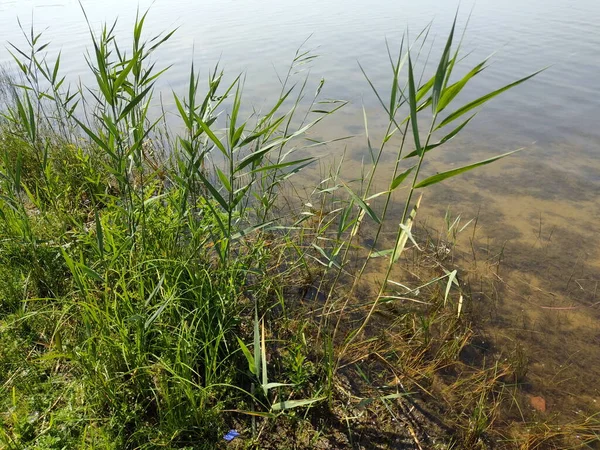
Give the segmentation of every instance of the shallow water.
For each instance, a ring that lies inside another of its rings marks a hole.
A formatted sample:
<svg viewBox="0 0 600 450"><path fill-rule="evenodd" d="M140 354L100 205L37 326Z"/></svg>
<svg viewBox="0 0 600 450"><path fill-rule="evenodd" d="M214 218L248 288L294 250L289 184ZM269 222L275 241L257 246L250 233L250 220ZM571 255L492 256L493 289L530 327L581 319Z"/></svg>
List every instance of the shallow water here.
<svg viewBox="0 0 600 450"><path fill-rule="evenodd" d="M502 287L496 299L481 300L482 327L500 353L522 344L530 362L528 393L546 398L549 411L573 415L579 410L593 411L600 403L600 310L596 293L600 275L600 100L600 3L596 0L479 0L474 8L463 48L473 51L467 62L478 61L496 50L495 63L475 80L461 100L466 101L544 66L552 66L535 79L490 103L462 135L435 156L425 169L434 172L479 158L525 146L527 152L427 191L421 216L438 225L448 203L467 220L479 215L475 244L477 251L495 255L504 247L498 274ZM218 61L231 75L246 72L246 96L260 107L279 87L276 74L286 70L297 48L310 35L307 46L321 56L309 66L314 80L327 79L326 96L348 100L352 103L319 132L328 137L363 133L362 102L367 110L374 135L386 124L377 122L383 116L356 63L358 59L375 82L387 87L388 67L385 38L394 46L408 25L414 35L434 18L433 33L442 40L453 18L457 2L449 0L351 1L225 0L218 2L183 0L139 0L141 10L154 3L145 26L152 32L181 27L156 57L163 65L174 65L158 86L162 92L183 91L192 57L205 75ZM32 20L57 50L62 47L62 66L67 67L71 81L88 78L82 53L90 38L77 0L0 0L1 39L23 44L16 18L28 29ZM93 25L119 16L118 33L126 33L135 18L137 1L82 0ZM363 137L344 142L352 170L358 171L366 150ZM463 1L460 25L464 25L471 3ZM339 155L343 147L333 145L321 153ZM0 62L7 63L11 56L2 48ZM468 252L469 240L462 244Z"/></svg>

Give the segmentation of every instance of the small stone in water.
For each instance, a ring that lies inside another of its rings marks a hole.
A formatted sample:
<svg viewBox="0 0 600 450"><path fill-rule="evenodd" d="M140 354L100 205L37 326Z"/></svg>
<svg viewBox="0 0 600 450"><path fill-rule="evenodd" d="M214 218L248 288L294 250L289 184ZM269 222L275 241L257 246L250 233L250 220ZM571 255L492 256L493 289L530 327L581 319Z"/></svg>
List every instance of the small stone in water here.
<svg viewBox="0 0 600 450"><path fill-rule="evenodd" d="M530 403L532 407L536 410L540 412L546 412L546 402L544 398L540 396L531 396L530 399Z"/></svg>

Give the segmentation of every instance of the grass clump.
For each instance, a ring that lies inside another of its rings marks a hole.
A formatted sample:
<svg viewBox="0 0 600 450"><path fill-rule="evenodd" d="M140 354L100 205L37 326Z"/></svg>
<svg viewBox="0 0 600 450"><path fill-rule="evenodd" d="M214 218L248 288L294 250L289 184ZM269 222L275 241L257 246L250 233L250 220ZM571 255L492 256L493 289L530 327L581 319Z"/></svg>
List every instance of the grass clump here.
<svg viewBox="0 0 600 450"><path fill-rule="evenodd" d="M321 99L322 83L311 98L305 81L294 84L294 69L314 56L299 50L272 108L244 117L241 77L225 84L223 72L211 72L205 92L192 65L186 95L173 95L181 131L173 135L152 103L155 82L164 72L152 54L173 32L143 39L144 14L136 19L129 48L124 49L114 35L114 24L91 33L92 47L86 59L95 84L72 91L61 74L60 57L50 63L41 34L26 32L27 48L12 47L21 80L8 85L0 138L0 326L1 386L0 441L5 448L217 448L230 428L243 433L232 445L263 448L374 445L384 448L403 439L415 448L486 445L496 409L487 402L495 396L504 368L473 374L453 386L457 420L446 423L433 413L412 411L433 394L444 373L468 371L459 358L471 335L456 270L449 271L438 262L415 276L405 263L423 257L412 230L419 203L416 191L507 155L425 177L421 174L428 152L450 140L468 124L476 108L529 76L445 114L469 80L484 70L486 60L455 80L460 55L452 28L435 71L428 80L414 71L428 34L423 32L410 47L403 41L397 58L391 57L392 83L387 103L371 83L389 121L379 148L366 135L370 158L360 182L344 180L340 165L325 175L300 210L294 209L285 194L293 176L317 159L309 151L327 143L309 139L307 132L344 105L342 101ZM386 190L374 192L380 157L393 150L396 163ZM403 187L406 197L389 240L390 211ZM368 246L360 243L365 234L372 237ZM464 397L476 385L476 394Z"/></svg>

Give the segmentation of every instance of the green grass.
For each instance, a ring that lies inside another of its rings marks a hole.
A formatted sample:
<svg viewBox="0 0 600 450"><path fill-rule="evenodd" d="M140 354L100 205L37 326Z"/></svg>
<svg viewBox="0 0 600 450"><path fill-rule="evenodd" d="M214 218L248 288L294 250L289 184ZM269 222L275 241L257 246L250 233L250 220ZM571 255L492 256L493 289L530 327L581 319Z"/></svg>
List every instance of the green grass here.
<svg viewBox="0 0 600 450"><path fill-rule="evenodd" d="M434 73L417 77L417 68L426 66L419 53L427 41L427 29L412 42L403 40L396 58L389 52L391 88L387 102L364 73L389 122L379 146L365 132L371 160L359 181L346 179L339 163L326 172L300 211L289 205L295 175L317 160L299 151L327 144L307 139L307 132L345 105L343 101L322 99L323 83L312 98L304 80L294 80L295 69L315 56L299 49L273 108L246 116L241 76L226 84L219 69L210 74L206 89L192 65L186 94L173 94L180 122L176 132L151 113L155 82L167 69L152 59L154 52L173 32L145 38L141 14L126 48L113 34L114 25L90 32L92 46L86 61L96 84L76 89L67 86L59 59L49 61L42 35L28 29L25 48L11 47L22 80L5 86L8 94L0 130L0 445L4 448L218 448L226 431L234 427L243 434L233 445L261 448L313 447L323 441L357 445L374 431L364 427L376 409L385 415L373 428L381 439L395 432L393 421L408 414L404 398L430 391L440 372L455 366L472 333L461 309L464 295L453 270L418 266L428 281L412 279L404 269L406 262L422 256L412 232L419 201L415 202L419 190L511 154L427 176L421 171L429 153L462 131L478 107L533 74L459 107L454 106L458 94L485 68L486 60L467 72L459 68L461 53L452 27ZM448 445L480 446L493 421L496 406L488 404L501 376L487 371L452 387L462 392L452 428L440 433ZM381 155L391 152L396 163L386 190L373 192ZM399 222L391 223L391 205L403 207ZM409 425L409 437L418 447L423 437ZM363 235L373 236L370 246L359 245ZM390 226L394 229L393 239L383 238ZM373 270L380 274L376 281L366 275ZM447 231L456 237L456 221Z"/></svg>

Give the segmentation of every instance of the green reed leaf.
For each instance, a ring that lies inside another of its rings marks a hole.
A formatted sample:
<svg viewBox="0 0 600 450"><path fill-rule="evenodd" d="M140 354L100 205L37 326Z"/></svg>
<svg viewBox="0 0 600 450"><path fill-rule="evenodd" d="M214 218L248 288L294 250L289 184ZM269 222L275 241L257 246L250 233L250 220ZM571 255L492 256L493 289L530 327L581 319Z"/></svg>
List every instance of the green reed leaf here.
<svg viewBox="0 0 600 450"><path fill-rule="evenodd" d="M134 54L128 64L121 71L118 76L115 80L113 84L113 92L116 94L124 82L134 66L138 61L140 54L139 52Z"/></svg>
<svg viewBox="0 0 600 450"><path fill-rule="evenodd" d="M478 167L489 164L498 160L506 157L522 150L522 148L499 155L476 163L464 166L463 167L444 172L435 175L427 178L416 185L415 188L420 188L435 184L444 180L455 176L471 170Z"/></svg>
<svg viewBox="0 0 600 450"><path fill-rule="evenodd" d="M223 154L227 159L231 158L223 144L212 131L206 122L199 118L198 117L197 121L206 134L210 139L217 147Z"/></svg>
<svg viewBox="0 0 600 450"><path fill-rule="evenodd" d="M131 100L125 107L120 115L118 119L118 121L122 120L125 117L139 104L153 87L151 84L149 87L148 87L143 91Z"/></svg>
<svg viewBox="0 0 600 450"><path fill-rule="evenodd" d="M291 400L283 401L273 404L271 408L274 411L281 411L294 408L301 407L306 407L321 401L327 397L319 397L317 398L298 400Z"/></svg>
<svg viewBox="0 0 600 450"><path fill-rule="evenodd" d="M187 129L190 130L192 129L192 125L187 113L186 112L183 106L178 97L174 92L173 96L177 107L180 114L180 116L184 122Z"/></svg>
<svg viewBox="0 0 600 450"><path fill-rule="evenodd" d="M468 82L470 80L475 76L481 72L486 68L485 64L487 63L488 59L487 59L482 62L469 71L462 79L446 88L440 99L436 110L438 113L444 110L457 95L458 95Z"/></svg>
<svg viewBox="0 0 600 450"><path fill-rule="evenodd" d="M240 347L248 363L249 370L253 375L257 375L256 370L255 360L251 353L247 347L242 340L238 337L237 336L237 340Z"/></svg>
<svg viewBox="0 0 600 450"><path fill-rule="evenodd" d="M410 119L412 127L413 135L415 146L417 151L421 154L421 146L418 126L417 117L417 104L416 97L415 84L412 61L409 55L409 61L408 70L409 78L408 82L409 86L409 97L410 115Z"/></svg>
<svg viewBox="0 0 600 450"><path fill-rule="evenodd" d="M232 187L229 180L222 170L221 170L217 167L215 167L217 174L223 185L229 193L230 192L232 191Z"/></svg>
<svg viewBox="0 0 600 450"><path fill-rule="evenodd" d="M198 176L201 180L205 186L210 192L215 200L222 206L224 210L229 211L229 205L223 197L219 192L202 173L198 172Z"/></svg>
<svg viewBox="0 0 600 450"><path fill-rule="evenodd" d="M358 196L346 185L344 183L344 187L351 197L354 202L363 210L364 210L367 215L378 224L382 223L380 219L368 204L366 203Z"/></svg>
<svg viewBox="0 0 600 450"><path fill-rule="evenodd" d="M432 90L432 108L435 113L438 107L438 103L442 94L444 81L447 77L447 71L450 58L450 53L456 25L456 17L455 17L443 52L436 72Z"/></svg>
<svg viewBox="0 0 600 450"><path fill-rule="evenodd" d="M416 165L407 169L403 172L402 173L395 177L390 186L390 190L392 191L398 187L403 182L416 166Z"/></svg>
<svg viewBox="0 0 600 450"><path fill-rule="evenodd" d="M465 105L452 113L441 122L435 129L439 129L475 108L482 105L493 98L506 91L530 79L546 69L542 69L521 79L520 79L501 88L485 95Z"/></svg>
<svg viewBox="0 0 600 450"><path fill-rule="evenodd" d="M441 139L441 140L436 143L428 145L423 151L425 153L438 147L442 145L447 142L453 138L474 118L476 114L474 114L460 125ZM402 159L410 158L416 156L420 156L416 149L414 151L407 155Z"/></svg>
<svg viewBox="0 0 600 450"><path fill-rule="evenodd" d="M309 162L309 164L317 159L313 157L308 157L310 158L305 158L281 163L263 166L257 168L251 171L255 173L266 171L271 171L276 170L287 167L297 165L301 165L302 163Z"/></svg>

